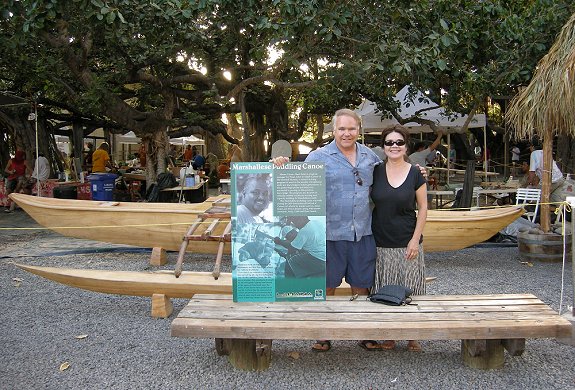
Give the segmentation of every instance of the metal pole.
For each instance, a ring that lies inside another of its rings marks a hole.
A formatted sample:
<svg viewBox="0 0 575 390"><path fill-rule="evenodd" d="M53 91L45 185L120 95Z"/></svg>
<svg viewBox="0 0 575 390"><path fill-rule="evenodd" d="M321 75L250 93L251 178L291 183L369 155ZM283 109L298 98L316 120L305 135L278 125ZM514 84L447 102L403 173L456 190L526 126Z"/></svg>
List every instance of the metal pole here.
<svg viewBox="0 0 575 390"><path fill-rule="evenodd" d="M39 166L38 168L39 163L38 161L39 155L38 134L38 121L37 106L37 102L35 99L34 103L35 127L35 135L36 153L35 168L36 176L37 196L40 197L41 195L41 185L39 179L38 181L39 170Z"/></svg>
<svg viewBox="0 0 575 390"><path fill-rule="evenodd" d="M571 206L571 234L572 266L572 279L573 299L572 314L575 318L575 241L573 238L575 231L575 197L567 197L566 200Z"/></svg>

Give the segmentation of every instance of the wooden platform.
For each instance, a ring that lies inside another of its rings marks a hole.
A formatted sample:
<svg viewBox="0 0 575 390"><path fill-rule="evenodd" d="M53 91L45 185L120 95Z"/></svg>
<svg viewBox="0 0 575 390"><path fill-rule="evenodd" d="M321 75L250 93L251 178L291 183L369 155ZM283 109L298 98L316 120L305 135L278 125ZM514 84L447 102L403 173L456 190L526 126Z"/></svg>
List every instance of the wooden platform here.
<svg viewBox="0 0 575 390"><path fill-rule="evenodd" d="M439 340L462 339L462 359L467 366L484 369L501 368L504 361L504 347L511 355L519 355L523 352L526 338L547 338L570 337L572 325L535 296L530 294L497 295L476 295L424 296L414 297L413 305L397 307L373 303L361 297L353 301L348 297L328 297L327 302L234 303L229 295L196 295L171 324L171 335L177 337L215 338L218 354L229 355L230 362L237 368L248 370L260 370L268 368L271 357L271 340L279 339L315 340L319 339L340 340Z"/></svg>

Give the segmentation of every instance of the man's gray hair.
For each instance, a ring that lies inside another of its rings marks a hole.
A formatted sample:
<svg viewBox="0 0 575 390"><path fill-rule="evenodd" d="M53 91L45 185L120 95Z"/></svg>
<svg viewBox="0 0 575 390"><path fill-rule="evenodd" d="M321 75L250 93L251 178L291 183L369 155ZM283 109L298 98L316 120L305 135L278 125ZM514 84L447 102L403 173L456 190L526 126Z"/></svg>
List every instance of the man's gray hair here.
<svg viewBox="0 0 575 390"><path fill-rule="evenodd" d="M347 116L351 117L355 119L358 125L358 129L361 129L362 124L361 122L361 118L355 111L348 109L340 109L335 112L335 113L332 119L332 126L335 133L336 127L336 121L338 117L343 116Z"/></svg>

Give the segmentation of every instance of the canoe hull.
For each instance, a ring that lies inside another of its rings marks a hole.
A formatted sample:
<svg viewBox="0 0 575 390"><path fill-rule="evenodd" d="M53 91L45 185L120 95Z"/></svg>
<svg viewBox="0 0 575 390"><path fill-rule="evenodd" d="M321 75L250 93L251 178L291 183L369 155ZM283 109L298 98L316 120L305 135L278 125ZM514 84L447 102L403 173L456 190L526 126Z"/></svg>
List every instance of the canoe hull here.
<svg viewBox="0 0 575 390"><path fill-rule="evenodd" d="M149 248L160 247L167 250L178 251L189 226L203 213L213 205L213 200L195 204L116 202L106 202L45 198L19 194L10 194L11 198L41 225L66 236ZM523 214L523 208L512 206L508 207L467 211L437 210L429 210L423 235L424 239L423 243L425 252L450 251L465 248L488 239ZM219 240L191 241L187 251L197 253L216 254ZM226 224L223 220L213 231L212 236L223 235ZM212 222L206 221L201 224L196 233L201 234ZM230 254L230 244L225 244L224 253Z"/></svg>
<svg viewBox="0 0 575 390"><path fill-rule="evenodd" d="M130 245L149 248L158 247L173 251L179 251L184 236L189 228L201 214L211 207L212 203L207 202L194 204L118 202L107 202L36 197L22 194L11 194L12 199L39 224L65 236L119 244ZM212 240L192 241L188 247L188 251L196 253L213 254L217 253L219 241ZM220 223L213 232L213 236L223 234L226 223ZM195 233L201 234L211 222L203 222ZM224 245L224 253L230 254L230 245Z"/></svg>
<svg viewBox="0 0 575 390"><path fill-rule="evenodd" d="M146 296L150 297L154 294L163 294L170 298L191 298L196 294L232 294L232 278L231 273L221 273L219 278L215 280L210 272L195 272L183 271L179 278L175 278L173 271L158 271L148 272L126 271L93 270L32 266L15 264L20 268L26 271L56 282L73 287L91 291L110 294L134 296ZM351 288L345 281L336 291L336 295L351 295Z"/></svg>

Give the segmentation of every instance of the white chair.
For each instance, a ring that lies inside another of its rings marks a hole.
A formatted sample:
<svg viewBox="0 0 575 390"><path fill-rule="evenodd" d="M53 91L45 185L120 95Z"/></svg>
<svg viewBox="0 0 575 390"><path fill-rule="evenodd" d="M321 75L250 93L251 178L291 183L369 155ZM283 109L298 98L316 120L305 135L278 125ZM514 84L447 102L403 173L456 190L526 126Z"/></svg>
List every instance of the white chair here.
<svg viewBox="0 0 575 390"><path fill-rule="evenodd" d="M516 195L516 205L536 204L534 211L526 211L524 215L526 215L528 220L532 221L533 223L537 215L538 210L541 197L541 189L523 188L518 188Z"/></svg>

